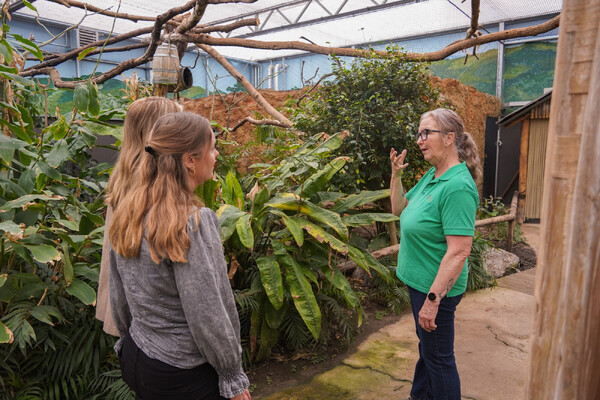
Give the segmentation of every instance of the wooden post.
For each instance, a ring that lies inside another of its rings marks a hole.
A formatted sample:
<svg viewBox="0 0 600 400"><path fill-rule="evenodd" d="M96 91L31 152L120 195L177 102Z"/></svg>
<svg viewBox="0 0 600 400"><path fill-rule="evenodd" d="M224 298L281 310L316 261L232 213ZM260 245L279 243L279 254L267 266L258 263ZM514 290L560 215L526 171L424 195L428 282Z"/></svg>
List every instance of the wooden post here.
<svg viewBox="0 0 600 400"><path fill-rule="evenodd" d="M519 197L517 215L517 221L520 225L524 222L527 182L528 160L528 151L530 128L530 119L526 118L522 123L521 135L519 167L519 183L518 187Z"/></svg>
<svg viewBox="0 0 600 400"><path fill-rule="evenodd" d="M600 342L597 337L600 326L600 272L597 268L600 264L600 176L598 172L600 157L600 0L564 0L561 16L549 129L541 223L541 232L535 291L536 311L531 347L528 387L528 399L600 399Z"/></svg>

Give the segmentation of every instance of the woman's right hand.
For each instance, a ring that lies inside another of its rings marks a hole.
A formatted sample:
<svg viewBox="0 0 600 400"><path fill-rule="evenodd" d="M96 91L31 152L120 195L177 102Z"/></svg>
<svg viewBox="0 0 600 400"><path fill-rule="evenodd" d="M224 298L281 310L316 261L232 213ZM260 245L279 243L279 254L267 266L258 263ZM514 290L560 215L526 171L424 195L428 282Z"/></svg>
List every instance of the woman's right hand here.
<svg viewBox="0 0 600 400"><path fill-rule="evenodd" d="M251 396L249 391L247 388L244 392L231 398L231 400L251 400Z"/></svg>
<svg viewBox="0 0 600 400"><path fill-rule="evenodd" d="M392 176L396 176L397 174L401 173L402 170L408 166L408 163L404 163L405 158L408 150L404 149L399 155L394 148L391 148L390 154L390 158L392 171Z"/></svg>

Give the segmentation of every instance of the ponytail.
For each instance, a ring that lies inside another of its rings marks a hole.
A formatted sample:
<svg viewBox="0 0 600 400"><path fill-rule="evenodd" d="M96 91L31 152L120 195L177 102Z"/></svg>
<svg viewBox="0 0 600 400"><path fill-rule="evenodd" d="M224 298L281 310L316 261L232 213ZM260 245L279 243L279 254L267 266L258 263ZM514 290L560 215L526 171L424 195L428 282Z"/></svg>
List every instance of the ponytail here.
<svg viewBox="0 0 600 400"><path fill-rule="evenodd" d="M474 181L478 183L478 181L482 175L482 169L480 163L480 158L477 146L472 136L469 132L463 132L463 136L464 138L461 145L457 144L457 148L460 161L465 161L468 168Z"/></svg>

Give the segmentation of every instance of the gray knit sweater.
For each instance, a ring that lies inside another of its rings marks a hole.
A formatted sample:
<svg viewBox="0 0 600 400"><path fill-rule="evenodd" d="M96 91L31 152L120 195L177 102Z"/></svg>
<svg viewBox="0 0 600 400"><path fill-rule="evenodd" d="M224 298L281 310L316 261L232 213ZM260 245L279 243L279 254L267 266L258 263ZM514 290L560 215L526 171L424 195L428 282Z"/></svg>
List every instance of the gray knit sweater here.
<svg viewBox="0 0 600 400"><path fill-rule="evenodd" d="M190 369L207 362L215 368L219 376L220 395L228 399L241 393L249 386L249 381L242 368L239 318L227 274L227 268L220 239L218 219L213 211L202 207L199 211L200 221L197 230L193 214L188 218L187 228L191 242L187 257L188 263L178 263L165 260L156 265L151 258L147 240L142 241L139 257L129 259L121 257L110 249L110 299L115 323L122 337L128 333L140 349L150 357L179 368ZM121 344L120 339L114 348L119 351Z"/></svg>

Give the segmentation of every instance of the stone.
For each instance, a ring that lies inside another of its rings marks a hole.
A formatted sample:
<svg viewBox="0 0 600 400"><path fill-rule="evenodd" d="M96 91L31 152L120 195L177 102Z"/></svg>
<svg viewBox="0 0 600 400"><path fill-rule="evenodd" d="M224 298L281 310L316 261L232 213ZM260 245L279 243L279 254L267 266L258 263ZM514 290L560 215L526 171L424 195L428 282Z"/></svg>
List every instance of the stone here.
<svg viewBox="0 0 600 400"><path fill-rule="evenodd" d="M491 247L483 253L485 271L497 278L504 276L509 270L518 268L520 261L519 257L514 254L498 248Z"/></svg>

